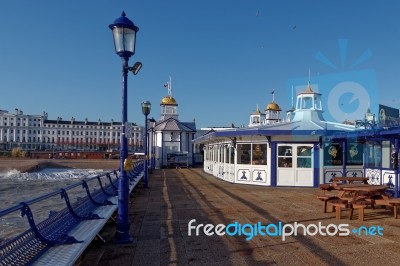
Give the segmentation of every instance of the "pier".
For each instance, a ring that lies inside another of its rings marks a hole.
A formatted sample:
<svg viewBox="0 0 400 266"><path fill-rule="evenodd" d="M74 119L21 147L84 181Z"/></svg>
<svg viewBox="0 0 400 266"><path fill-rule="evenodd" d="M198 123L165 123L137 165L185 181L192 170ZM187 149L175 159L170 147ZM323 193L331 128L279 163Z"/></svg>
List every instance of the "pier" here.
<svg viewBox="0 0 400 266"><path fill-rule="evenodd" d="M81 265L353 265L357 264L380 265L396 265L400 259L400 219L393 219L389 209L375 210L365 209L365 221L360 223L358 219L349 220L347 211L343 213L344 219L337 220L334 212L323 213L323 203L315 198L320 191L316 188L265 187L233 184L223 181L203 172L202 168L157 169L149 177L149 189L139 188L130 200L129 217L131 223L130 232L134 239L132 244L114 244L115 225L109 222L101 233L106 242L94 241L77 263ZM217 235L207 236L201 228L199 237L195 235L196 229L191 230L192 235L188 236L188 223L194 219L193 226L211 224L215 226L220 223L226 225L236 222L244 224L286 224L300 223L306 225L320 223L324 225L335 224L349 224L349 230L381 226L383 235L369 235L359 230L346 236L304 235L300 233L296 236L288 236L284 241L278 236L265 236L257 235L247 241L245 235L239 236Z"/></svg>

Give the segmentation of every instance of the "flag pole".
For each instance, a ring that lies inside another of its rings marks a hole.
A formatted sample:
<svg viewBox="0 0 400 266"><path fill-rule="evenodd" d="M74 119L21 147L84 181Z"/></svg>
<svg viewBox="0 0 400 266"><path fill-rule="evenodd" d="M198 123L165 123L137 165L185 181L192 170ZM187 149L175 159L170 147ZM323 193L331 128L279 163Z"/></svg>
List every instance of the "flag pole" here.
<svg viewBox="0 0 400 266"><path fill-rule="evenodd" d="M274 101L274 88L271 93L273 96L273 103Z"/></svg>
<svg viewBox="0 0 400 266"><path fill-rule="evenodd" d="M171 97L172 95L172 79L170 74L169 79L169 85L168 92Z"/></svg>

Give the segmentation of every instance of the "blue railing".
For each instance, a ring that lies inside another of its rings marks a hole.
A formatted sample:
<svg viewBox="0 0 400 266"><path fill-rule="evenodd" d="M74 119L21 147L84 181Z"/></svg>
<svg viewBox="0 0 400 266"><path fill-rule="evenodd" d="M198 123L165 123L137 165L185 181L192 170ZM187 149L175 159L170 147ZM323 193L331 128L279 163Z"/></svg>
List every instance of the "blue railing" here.
<svg viewBox="0 0 400 266"><path fill-rule="evenodd" d="M29 225L28 229L14 236L8 237L0 242L0 266L11 265L30 265L41 257L52 247L62 245L82 243L84 238L77 239L69 234L71 230L77 227L83 222L87 220L92 220L109 219L110 217L102 217L95 212L100 209L113 208L111 212L106 212L111 216L117 205L110 200L117 197L118 193L118 173L116 170L92 177L58 190L21 203L6 209L0 212L0 218L3 222L7 216L19 211L22 217L26 217ZM43 209L44 203L56 196L60 196L65 203L64 208L58 211L50 211L49 216L37 224L34 218L34 214L31 208L33 204L42 203L39 209ZM130 182L130 193L142 177L143 165L143 161L135 163L133 168L128 174ZM81 196L75 202L71 203L70 198L70 194ZM90 243L85 243L86 248Z"/></svg>

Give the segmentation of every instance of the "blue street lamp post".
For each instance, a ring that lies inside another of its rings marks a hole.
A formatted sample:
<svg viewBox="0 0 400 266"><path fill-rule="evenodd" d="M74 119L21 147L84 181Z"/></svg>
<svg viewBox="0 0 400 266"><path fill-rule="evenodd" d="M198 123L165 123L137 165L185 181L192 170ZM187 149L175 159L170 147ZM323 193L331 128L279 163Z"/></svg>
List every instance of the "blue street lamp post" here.
<svg viewBox="0 0 400 266"><path fill-rule="evenodd" d="M124 163L127 158L128 153L127 146L126 128L127 120L127 77L128 71L132 71L135 75L141 69L141 63L137 62L133 67L129 67L128 64L129 59L135 52L136 34L139 29L132 21L127 18L124 11L121 16L115 20L113 24L109 25L109 27L112 31L114 40L115 50L122 60L122 108L121 137L120 168L120 176L118 186L118 213L115 238L115 243L131 243L133 240L129 232L130 224L128 215L129 201L129 180L126 172L124 169Z"/></svg>
<svg viewBox="0 0 400 266"><path fill-rule="evenodd" d="M150 173L152 173L154 169L155 164L154 161L155 157L154 150L154 143L155 139L154 136L154 132L156 120L153 118L147 120L150 122L151 130L151 138L149 136L149 141L151 142L148 146L149 146L150 152L149 150L150 156ZM151 139L151 141L150 140Z"/></svg>
<svg viewBox="0 0 400 266"><path fill-rule="evenodd" d="M147 128L147 124L148 120L147 118L150 113L151 109L151 104L149 101L146 101L142 102L142 112L145 116L145 122L144 141L145 152L144 169L144 187L147 188L148 186L148 151Z"/></svg>

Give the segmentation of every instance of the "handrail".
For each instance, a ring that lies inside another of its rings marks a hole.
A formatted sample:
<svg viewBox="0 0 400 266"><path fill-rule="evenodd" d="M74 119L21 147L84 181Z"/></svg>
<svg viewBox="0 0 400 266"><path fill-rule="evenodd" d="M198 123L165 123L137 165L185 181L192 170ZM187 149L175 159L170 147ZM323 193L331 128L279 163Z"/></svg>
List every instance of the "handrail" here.
<svg viewBox="0 0 400 266"><path fill-rule="evenodd" d="M50 193L45 194L33 199L23 202L26 204L30 205L44 200L62 193L62 189L63 189L67 191L82 185L82 181L77 183L73 184L66 187L67 188L62 188ZM24 204L20 203L16 205L1 211L0 212L0 217L1 217L16 211L21 210L24 208ZM106 176L108 176L106 175L112 173L115 171L111 171L111 172L104 173L100 175L97 175L86 180L84 181L88 182L101 177Z"/></svg>

